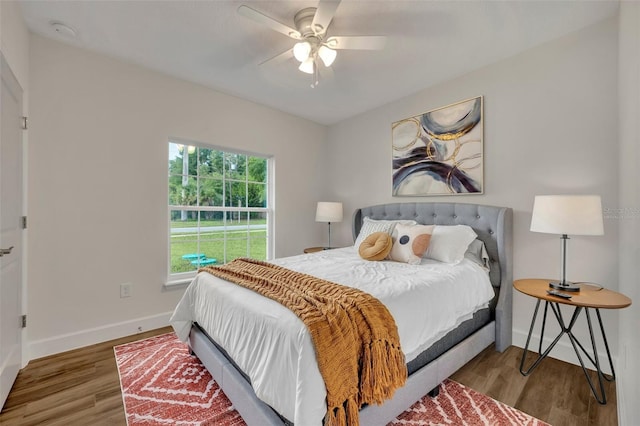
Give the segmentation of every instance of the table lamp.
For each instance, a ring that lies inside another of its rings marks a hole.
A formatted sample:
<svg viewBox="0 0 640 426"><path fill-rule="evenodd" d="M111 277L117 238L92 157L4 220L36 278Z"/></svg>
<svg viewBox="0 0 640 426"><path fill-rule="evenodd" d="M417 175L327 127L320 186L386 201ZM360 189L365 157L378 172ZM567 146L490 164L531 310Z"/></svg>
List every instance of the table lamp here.
<svg viewBox="0 0 640 426"><path fill-rule="evenodd" d="M580 290L579 285L566 280L566 252L568 235L604 235L601 200L600 196L594 195L541 195L535 196L530 230L534 232L557 234L561 234L561 280L557 282L550 282L549 286L558 290L576 292Z"/></svg>
<svg viewBox="0 0 640 426"><path fill-rule="evenodd" d="M341 222L343 219L343 208L341 202L317 202L316 218L316 222L328 222L328 248L331 248L331 222Z"/></svg>

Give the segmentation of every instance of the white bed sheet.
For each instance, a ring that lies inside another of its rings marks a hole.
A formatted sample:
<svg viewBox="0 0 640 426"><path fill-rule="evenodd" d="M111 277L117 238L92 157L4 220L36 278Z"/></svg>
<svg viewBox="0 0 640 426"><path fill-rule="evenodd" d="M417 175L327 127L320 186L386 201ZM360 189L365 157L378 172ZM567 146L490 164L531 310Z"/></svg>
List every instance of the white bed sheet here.
<svg viewBox="0 0 640 426"><path fill-rule="evenodd" d="M316 363L315 354L309 333L300 319L285 307L252 291L202 272L195 277L177 306L171 319L171 323L180 340L187 341L192 322L197 322L217 342L223 347L250 379L257 396L297 425L321 425L326 411L326 390ZM386 305L396 322L402 348L408 362L462 322L470 318L479 309L486 307L495 294L487 274L478 264L466 259L456 266L425 259L419 266L390 261L371 262L361 259L354 247L343 248L279 259L272 262L284 267L362 290L374 296Z"/></svg>

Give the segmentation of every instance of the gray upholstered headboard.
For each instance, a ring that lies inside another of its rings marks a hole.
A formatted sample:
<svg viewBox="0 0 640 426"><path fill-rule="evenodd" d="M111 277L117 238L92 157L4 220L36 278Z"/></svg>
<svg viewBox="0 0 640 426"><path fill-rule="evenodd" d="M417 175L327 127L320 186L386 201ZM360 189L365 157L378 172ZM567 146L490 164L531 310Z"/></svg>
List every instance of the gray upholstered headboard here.
<svg viewBox="0 0 640 426"><path fill-rule="evenodd" d="M512 208L459 203L417 202L419 203L396 203L379 205L361 208L356 210L353 217L353 233L354 241L360 231L364 217L379 220L389 220L412 219L421 224L450 225L464 224L472 227L480 239L485 243L491 262L490 279L498 294L492 306L496 311L497 335L501 335L505 343L510 344L511 338L512 282L513 278L512 267ZM497 341L497 346L503 346Z"/></svg>

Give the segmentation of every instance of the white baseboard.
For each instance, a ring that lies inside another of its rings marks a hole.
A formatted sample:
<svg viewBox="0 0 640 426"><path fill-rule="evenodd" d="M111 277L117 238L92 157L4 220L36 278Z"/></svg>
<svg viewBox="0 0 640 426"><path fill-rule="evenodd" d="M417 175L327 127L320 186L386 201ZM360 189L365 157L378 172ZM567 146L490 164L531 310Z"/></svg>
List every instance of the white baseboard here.
<svg viewBox="0 0 640 426"><path fill-rule="evenodd" d="M580 364L572 345L571 344L568 337L563 336L550 353L548 356L563 361L580 366ZM609 363L605 348L598 348L598 360L602 371L606 374L611 374ZM513 330L512 337L512 344L517 347L524 348L528 333L516 330ZM534 334L529 345L529 349L537 353L539 345L539 335ZM556 335L548 337L545 332L545 337L542 347L543 351L551 344ZM580 353L587 369L595 370L595 368L591 363L587 357ZM587 342L580 342L588 351L591 347L591 343L587 338ZM612 354L612 358L615 369L616 359Z"/></svg>
<svg viewBox="0 0 640 426"><path fill-rule="evenodd" d="M35 359L111 340L151 330L168 326L172 311L156 315L139 318L122 322L84 330L76 332L28 342L27 349L28 360Z"/></svg>

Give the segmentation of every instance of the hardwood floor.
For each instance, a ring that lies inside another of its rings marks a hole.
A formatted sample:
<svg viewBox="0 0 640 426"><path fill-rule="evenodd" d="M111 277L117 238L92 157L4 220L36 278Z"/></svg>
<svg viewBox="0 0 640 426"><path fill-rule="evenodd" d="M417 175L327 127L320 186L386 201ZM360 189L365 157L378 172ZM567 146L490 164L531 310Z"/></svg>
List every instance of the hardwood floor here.
<svg viewBox="0 0 640 426"><path fill-rule="evenodd" d="M525 378L518 372L523 349L512 346L502 353L497 353L492 345L477 356L450 378L555 426L617 426L617 404L615 382L605 382L607 405L600 405L593 396L583 372L579 366L551 358L544 359L534 372ZM529 352L526 365L530 365L538 354ZM592 371L592 381L597 384L597 374Z"/></svg>
<svg viewBox="0 0 640 426"><path fill-rule="evenodd" d="M114 346L172 331L170 327L142 333L31 361L19 374L0 415L0 426L24 425L126 425L118 375L113 348Z"/></svg>
<svg viewBox="0 0 640 426"><path fill-rule="evenodd" d="M167 327L31 361L20 373L0 415L0 425L126 425L113 346L168 332L172 329ZM490 346L451 377L452 379L556 426L585 425L617 425L615 383L606 383L608 403L603 405L598 404L593 397L581 369L577 366L549 358L542 362L536 371L528 377L523 377L518 370L522 349L511 347L503 353L498 353Z"/></svg>

